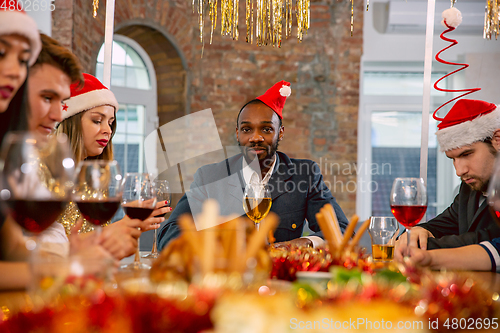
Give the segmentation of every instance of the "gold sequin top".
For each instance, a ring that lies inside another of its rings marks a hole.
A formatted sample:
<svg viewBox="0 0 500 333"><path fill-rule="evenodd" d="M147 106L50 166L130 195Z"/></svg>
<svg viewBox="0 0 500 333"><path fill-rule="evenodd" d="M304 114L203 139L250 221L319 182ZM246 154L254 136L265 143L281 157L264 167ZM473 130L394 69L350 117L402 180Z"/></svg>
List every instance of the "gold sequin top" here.
<svg viewBox="0 0 500 333"><path fill-rule="evenodd" d="M71 234L71 229L81 217L85 221L78 233L84 233L89 232L94 230L94 225L89 222L83 218L77 206L74 202L70 202L58 219L57 222L61 223L64 227L68 236ZM104 226L109 225L109 222L103 225Z"/></svg>
<svg viewBox="0 0 500 333"><path fill-rule="evenodd" d="M57 220L57 222L63 225L68 236L71 234L71 229L81 217L84 221L80 230L79 229L79 233L84 233L89 232L94 230L94 225L83 218L77 206L74 202L70 202L66 207ZM51 189L55 186L53 178L49 169L45 163L39 161L39 176L47 188ZM108 222L102 226L108 225L110 223Z"/></svg>

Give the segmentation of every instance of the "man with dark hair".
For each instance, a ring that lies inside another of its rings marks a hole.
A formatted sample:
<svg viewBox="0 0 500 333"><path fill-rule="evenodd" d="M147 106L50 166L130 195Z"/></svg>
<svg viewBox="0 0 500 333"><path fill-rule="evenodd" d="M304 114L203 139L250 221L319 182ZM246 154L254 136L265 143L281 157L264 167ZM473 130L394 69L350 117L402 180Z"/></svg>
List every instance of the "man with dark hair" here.
<svg viewBox="0 0 500 333"><path fill-rule="evenodd" d="M456 103L444 118L435 118L443 121L438 125L437 138L441 149L453 162L457 174L462 180L459 192L451 206L436 217L425 223L419 224L412 229L410 235L410 247L424 249L455 248L490 241L500 236L500 230L487 208L488 204L486 197L489 181L493 173L495 157L500 149L500 109L494 104L476 100L460 99ZM406 251L406 235L396 243L396 258L401 259Z"/></svg>
<svg viewBox="0 0 500 333"><path fill-rule="evenodd" d="M83 83L82 69L81 65L77 57L69 50L63 46L56 40L41 33L42 49L35 63L30 70L28 81L28 97L31 111L28 122L30 131L43 135L49 135L57 124L63 119L62 114L64 101L70 97L70 85L73 83Z"/></svg>
<svg viewBox="0 0 500 333"><path fill-rule="evenodd" d="M299 245L316 246L322 242L322 234L315 215L327 202L333 206L342 230L347 226L347 219L324 182L318 165L310 160L289 158L286 154L277 151L279 141L284 138L284 128L281 122L284 105L287 97L291 94L290 83L280 80L264 94L244 105L237 117L236 136L241 153L215 164L205 165L197 170L190 190L180 200L167 222L158 234L159 248L163 248L173 239L179 236L180 232L177 222L179 216L185 213L193 215L195 219L204 201L210 198L217 200L221 208L221 215L226 216L233 214L244 215L243 206L243 190L247 186L257 186L265 183L270 189L272 201L271 210L281 218L274 236L277 242L291 242ZM307 237L301 237L306 219L310 229L316 233Z"/></svg>

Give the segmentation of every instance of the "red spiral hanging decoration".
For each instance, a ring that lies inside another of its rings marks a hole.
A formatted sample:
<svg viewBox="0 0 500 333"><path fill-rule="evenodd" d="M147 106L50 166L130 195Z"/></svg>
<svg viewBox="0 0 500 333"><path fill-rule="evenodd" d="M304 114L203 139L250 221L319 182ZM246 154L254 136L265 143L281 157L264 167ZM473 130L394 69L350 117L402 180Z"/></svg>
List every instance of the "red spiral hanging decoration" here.
<svg viewBox="0 0 500 333"><path fill-rule="evenodd" d="M449 65L462 66L462 67L451 72L445 75L436 81L434 85L434 88L439 91L448 92L464 92L464 93L448 101L436 109L433 114L433 118L436 120L441 121L445 118L440 118L436 116L437 112L443 107L448 104L462 97L477 91L481 90L481 88L455 89L443 89L438 87L438 83L449 76L454 74L469 67L469 65L465 63L459 63L451 62L444 60L440 58L440 54L446 50L458 44L457 40L451 39L443 35L449 32L453 31L459 25L461 21L461 16L460 19L456 26L448 25L446 17L443 21L444 25L448 28L440 34L440 38L445 41L452 43L441 50L436 54L435 59L441 63ZM461 15L459 11L455 8L451 8L456 14ZM447 11L443 12L443 17L445 16Z"/></svg>

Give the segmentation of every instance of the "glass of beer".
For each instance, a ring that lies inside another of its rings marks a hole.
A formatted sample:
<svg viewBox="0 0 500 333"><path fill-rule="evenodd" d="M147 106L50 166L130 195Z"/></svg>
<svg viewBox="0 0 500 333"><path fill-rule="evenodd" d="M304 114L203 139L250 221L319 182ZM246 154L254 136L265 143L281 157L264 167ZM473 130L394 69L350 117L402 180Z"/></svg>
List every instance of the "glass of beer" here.
<svg viewBox="0 0 500 333"><path fill-rule="evenodd" d="M243 207L246 214L251 220L255 223L256 229L259 229L260 222L267 216L270 210L272 203L272 201L269 188L267 184L258 183L258 184L253 183L246 186L243 201Z"/></svg>
<svg viewBox="0 0 500 333"><path fill-rule="evenodd" d="M394 260L394 251L395 241L398 235L399 227L398 221L393 217L372 217L368 228L372 243L372 255L375 262L388 262Z"/></svg>

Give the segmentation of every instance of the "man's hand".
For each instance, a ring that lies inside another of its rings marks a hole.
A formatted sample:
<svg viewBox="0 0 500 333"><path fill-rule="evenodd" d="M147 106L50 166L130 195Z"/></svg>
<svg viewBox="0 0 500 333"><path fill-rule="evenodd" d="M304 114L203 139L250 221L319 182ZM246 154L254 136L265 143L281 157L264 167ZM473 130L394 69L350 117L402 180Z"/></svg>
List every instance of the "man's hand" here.
<svg viewBox="0 0 500 333"><path fill-rule="evenodd" d="M313 244L311 240L307 238L299 238L289 241L281 242L275 243L274 242L273 247L277 248L284 247L296 246L313 247Z"/></svg>
<svg viewBox="0 0 500 333"><path fill-rule="evenodd" d="M427 239L430 237L434 238L431 232L421 227L412 227L410 234L410 247L418 248L418 244L422 250L427 250ZM396 260L402 260L407 251L407 234L402 234L396 242L395 247L395 256Z"/></svg>
<svg viewBox="0 0 500 333"><path fill-rule="evenodd" d="M411 247L410 250L411 255L408 259L407 257L406 260L409 260L413 265L420 266L431 266L432 264L432 257L430 251L425 250L414 247ZM401 255L394 259L399 262L403 263L405 260Z"/></svg>
<svg viewBox="0 0 500 333"><path fill-rule="evenodd" d="M69 237L70 245L70 254L77 257L80 256L85 258L102 264L104 266L98 265L94 268L97 270L101 270L106 267L109 262L114 262L115 265L118 265L117 259L102 243L102 234L100 239L96 232L92 232L84 234L79 234L78 231L81 227L83 223L83 219L79 219L71 230L71 233ZM97 273L97 271L93 271L92 273Z"/></svg>
<svg viewBox="0 0 500 333"><path fill-rule="evenodd" d="M100 243L106 250L112 254L114 258L120 260L135 253L137 248L137 240L140 236L142 232L138 229L141 227L141 220L125 218L103 228Z"/></svg>

